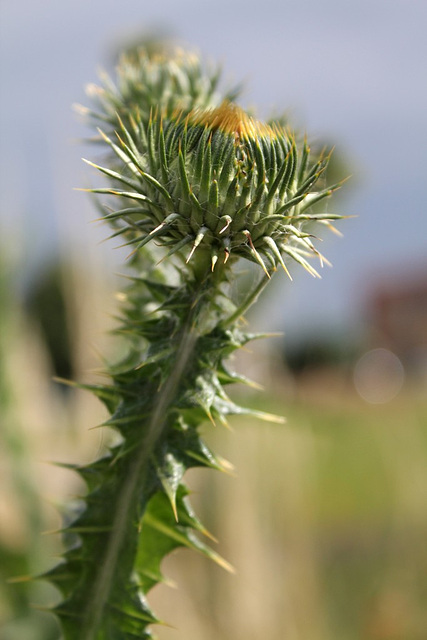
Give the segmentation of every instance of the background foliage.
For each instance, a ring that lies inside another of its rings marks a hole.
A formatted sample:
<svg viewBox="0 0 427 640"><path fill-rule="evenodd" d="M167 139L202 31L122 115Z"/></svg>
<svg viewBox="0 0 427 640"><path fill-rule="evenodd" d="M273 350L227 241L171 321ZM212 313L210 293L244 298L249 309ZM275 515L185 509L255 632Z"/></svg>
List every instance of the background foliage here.
<svg viewBox="0 0 427 640"><path fill-rule="evenodd" d="M390 404L376 407L363 404L343 372L307 376L296 385L277 370L266 380L269 394L263 407L286 415L288 424L271 426L248 420L233 422L233 432L219 430L210 435L213 447L236 464L236 477L192 471L189 478L194 502L207 527L222 541L217 550L237 567L237 576L230 576L209 562L182 551L166 561L165 572L177 581L179 588L172 595L165 585L153 591L153 605L161 618L165 616L176 629L158 627L160 639L195 637L205 640L259 637L263 633L281 640L284 632L294 640L420 640L425 637L427 626L424 603L427 591L426 513L427 459L427 407L422 387L410 382ZM5 640L44 640L57 637L57 629L50 615L34 610L33 604L52 604L58 596L43 583L7 583L2 580L43 569L59 551L57 535L39 536L39 530L54 530L61 524L51 502L59 503L82 490L71 473L45 464L45 460L90 460L100 451L108 437L87 429L106 418L90 395L78 391L64 398L50 381L53 368L35 320L27 317L14 293L12 269L4 267L1 312L2 359L1 492L1 637ZM105 280L105 266L79 278L77 265L63 270L65 293L74 326L80 328L73 348L85 372L98 361L87 349L90 342L100 343L105 328L112 325L107 317L113 284ZM76 283L82 298L89 297L98 301L99 316L89 316L73 295ZM24 479L16 478L18 468Z"/></svg>

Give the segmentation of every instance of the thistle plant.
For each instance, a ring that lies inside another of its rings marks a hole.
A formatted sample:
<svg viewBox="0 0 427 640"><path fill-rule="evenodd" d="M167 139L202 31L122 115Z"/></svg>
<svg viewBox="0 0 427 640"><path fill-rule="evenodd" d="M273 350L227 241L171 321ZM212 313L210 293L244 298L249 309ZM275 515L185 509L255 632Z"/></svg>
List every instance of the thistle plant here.
<svg viewBox="0 0 427 640"><path fill-rule="evenodd" d="M332 225L337 216L312 207L332 194L339 185L327 186L324 177L329 154L312 155L306 141L299 144L292 133L279 124L256 121L226 96L217 96L218 77L205 72L200 62L184 54L151 58L143 53L120 62L117 87L109 79L104 87L95 91L97 105L87 113L100 126L98 139L107 152L105 166L88 162L106 177L102 186L90 190L108 201L100 201L104 219L112 226L112 235L130 247L129 266L131 271L117 331L126 337L127 356L108 368L108 384L84 385L104 402L110 415L104 424L117 431L121 439L93 464L73 467L87 483L84 509L65 530L70 542L62 562L46 575L63 593L63 601L55 607L66 640L119 640L153 638L151 626L159 622L145 598L152 587L164 580L160 565L166 554L181 546L197 550L230 570L231 566L204 542L209 535L191 508L184 477L188 468L199 467L227 470L228 464L208 448L198 433L203 422L226 424L230 415L252 414L272 421L280 418L238 406L226 394L227 385L248 380L228 369L227 356L258 336L244 331L241 319L279 266L289 275L289 263L298 262L313 276L318 275L310 259L323 259L313 244L315 227ZM252 290L236 293L237 263L248 259L259 267Z"/></svg>

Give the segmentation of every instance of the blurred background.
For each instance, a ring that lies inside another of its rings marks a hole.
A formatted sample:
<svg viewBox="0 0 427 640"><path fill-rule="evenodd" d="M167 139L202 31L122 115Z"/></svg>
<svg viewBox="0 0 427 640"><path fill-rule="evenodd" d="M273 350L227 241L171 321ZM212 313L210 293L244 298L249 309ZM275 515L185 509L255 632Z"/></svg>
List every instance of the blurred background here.
<svg viewBox="0 0 427 640"><path fill-rule="evenodd" d="M71 473L48 462L85 462L100 454L108 436L92 428L106 418L100 405L88 395L53 383L53 377L94 381L101 354L111 354L114 347L106 333L112 326L123 253L102 242L107 230L90 221L97 216L88 197L72 188L90 186L93 178L79 158L90 153L80 140L88 134L71 109L73 103L89 104L83 86L96 81L100 67L112 73L119 50L131 43L173 40L224 66L225 81L246 83L241 102L262 118L285 112L293 125L307 132L309 139L336 146L335 159L342 175L353 174L331 207L354 217L338 225L345 237L325 236L321 249L335 266L324 270L320 282L292 266L293 284L278 274L250 318L253 328L286 334L258 344L235 364L265 386L265 392L243 401L287 416L285 427L235 421L233 432L205 433L215 448L236 465L236 478L195 471L188 476L198 511L221 542L218 550L238 568L233 577L184 551L166 560L166 572L178 583L178 591L162 586L151 594L156 613L175 627L159 629L159 638L310 640L421 640L427 637L427 248L425 177L427 166L427 84L425 80L427 4L422 0L365 0L233 1L159 0L154 4L139 0L62 0L1 0L0 17L0 640L58 640L58 629L50 615L40 610L58 597L44 582L18 581L16 577L40 573L54 564L62 546L58 535L41 535L62 525L57 509L82 489Z"/></svg>

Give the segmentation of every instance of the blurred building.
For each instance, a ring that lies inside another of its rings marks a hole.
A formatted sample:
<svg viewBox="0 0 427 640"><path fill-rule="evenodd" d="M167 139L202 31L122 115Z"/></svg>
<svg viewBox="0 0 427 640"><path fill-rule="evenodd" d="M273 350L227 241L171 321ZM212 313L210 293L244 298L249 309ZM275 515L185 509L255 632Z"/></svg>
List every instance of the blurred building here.
<svg viewBox="0 0 427 640"><path fill-rule="evenodd" d="M399 278L392 278L379 282L374 288L370 298L368 311L372 328L372 338L373 346L389 349L400 359L408 374L427 374L427 268L422 271L406 275Z"/></svg>

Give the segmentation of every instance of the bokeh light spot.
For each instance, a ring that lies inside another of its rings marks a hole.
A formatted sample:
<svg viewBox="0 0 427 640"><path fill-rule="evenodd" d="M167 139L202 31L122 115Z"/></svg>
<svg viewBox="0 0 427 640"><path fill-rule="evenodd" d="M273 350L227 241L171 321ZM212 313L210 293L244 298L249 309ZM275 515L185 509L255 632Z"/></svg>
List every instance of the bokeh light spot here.
<svg viewBox="0 0 427 640"><path fill-rule="evenodd" d="M353 377L355 387L360 396L367 402L373 404L381 404L386 403L393 399L399 392L404 384L405 374L404 368L400 360L395 354L388 350L383 348L378 348L369 351L362 356L355 365Z"/></svg>

